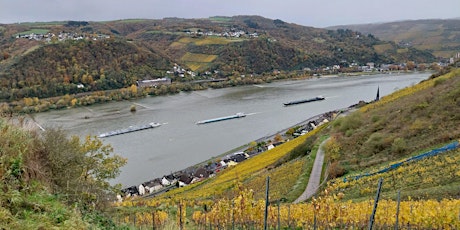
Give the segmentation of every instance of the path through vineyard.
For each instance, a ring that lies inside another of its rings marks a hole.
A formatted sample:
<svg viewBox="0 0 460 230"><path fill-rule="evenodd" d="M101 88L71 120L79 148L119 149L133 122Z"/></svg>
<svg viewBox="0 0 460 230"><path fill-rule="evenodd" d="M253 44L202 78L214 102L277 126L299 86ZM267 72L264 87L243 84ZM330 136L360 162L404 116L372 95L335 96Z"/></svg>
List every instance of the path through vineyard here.
<svg viewBox="0 0 460 230"><path fill-rule="evenodd" d="M294 203L299 203L305 201L315 194L318 188L319 188L322 170L322 168L324 160L324 156L323 145L330 139L325 139L320 145L318 149L314 163L309 179L308 184L305 190L300 197L295 200Z"/></svg>

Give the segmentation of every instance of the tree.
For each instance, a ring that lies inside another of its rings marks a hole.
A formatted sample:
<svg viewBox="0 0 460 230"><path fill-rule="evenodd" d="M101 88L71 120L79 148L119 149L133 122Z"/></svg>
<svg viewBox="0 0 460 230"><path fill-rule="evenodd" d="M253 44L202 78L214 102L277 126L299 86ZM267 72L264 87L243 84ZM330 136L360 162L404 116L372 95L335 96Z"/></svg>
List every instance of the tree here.
<svg viewBox="0 0 460 230"><path fill-rule="evenodd" d="M102 208L107 200L107 196L113 193L118 188L111 186L107 180L112 179L119 175L121 167L126 164L126 159L116 155L112 156L113 148L109 145L104 145L100 139L91 136L87 136L82 143L79 137L75 136L68 138L62 130L47 130L44 134L41 140L42 148L41 152L44 156L44 164L54 193L66 195L67 202L71 204L77 202L82 204L86 207L93 208Z"/></svg>
<svg viewBox="0 0 460 230"><path fill-rule="evenodd" d="M416 66L416 64L412 61L408 61L406 64L407 69L410 70L414 70Z"/></svg>
<svg viewBox="0 0 460 230"><path fill-rule="evenodd" d="M283 141L283 139L281 135L280 134L276 134L274 138L274 143L277 143Z"/></svg>
<svg viewBox="0 0 460 230"><path fill-rule="evenodd" d="M130 86L130 89L132 96L136 96L138 92L137 86L133 84Z"/></svg>
<svg viewBox="0 0 460 230"><path fill-rule="evenodd" d="M332 137L325 143L324 147L323 147L326 154L326 157L328 161L333 162L338 161L340 157L341 146L340 145L336 137Z"/></svg>

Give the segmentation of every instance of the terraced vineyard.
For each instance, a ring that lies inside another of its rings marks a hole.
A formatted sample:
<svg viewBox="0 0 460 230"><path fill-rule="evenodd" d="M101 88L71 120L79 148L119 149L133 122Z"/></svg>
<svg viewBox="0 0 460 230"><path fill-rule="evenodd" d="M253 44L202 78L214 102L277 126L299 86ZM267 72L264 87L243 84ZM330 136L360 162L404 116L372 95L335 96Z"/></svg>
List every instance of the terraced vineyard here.
<svg viewBox="0 0 460 230"><path fill-rule="evenodd" d="M397 201L395 201L395 188L401 189L404 199L399 205L398 222L399 228L431 229L460 229L460 208L460 199L438 199L414 200L404 195L407 191L419 188L436 187L443 189L443 184L437 182L444 181L459 188L460 182L460 172L456 166L460 161L460 148L434 157L403 166L396 170L378 176L384 178L382 196L376 213L375 224L376 228L389 228L396 224ZM176 199L159 199L137 202L126 202L121 206L130 207L153 207L150 212L143 209L133 209L123 214L122 222L133 225L133 215L136 220L136 226L151 226L155 217L155 226L161 226L168 222L177 222L180 218L183 223L189 222L190 229L215 228L230 228L234 226L242 229L263 228L265 200L256 197L257 191L244 187L240 187L234 190L239 192L232 199L224 198L212 200ZM360 229L367 228L374 204L373 196L375 195L377 176L348 182L338 179L330 182L319 197L306 203L298 204L283 204L278 207L276 202L271 204L268 210L268 225L272 228L276 228L279 223L281 228L297 228L308 229L316 226L320 228ZM289 175L289 170L281 169L272 175L278 174ZM298 167L299 161L294 161L284 167ZM361 201L355 202L351 200L354 195L361 197ZM276 193L269 197L272 202L277 200ZM259 175L252 180L259 181ZM254 183L263 188L262 183ZM165 213L177 213L172 216ZM279 188L271 188L277 192Z"/></svg>

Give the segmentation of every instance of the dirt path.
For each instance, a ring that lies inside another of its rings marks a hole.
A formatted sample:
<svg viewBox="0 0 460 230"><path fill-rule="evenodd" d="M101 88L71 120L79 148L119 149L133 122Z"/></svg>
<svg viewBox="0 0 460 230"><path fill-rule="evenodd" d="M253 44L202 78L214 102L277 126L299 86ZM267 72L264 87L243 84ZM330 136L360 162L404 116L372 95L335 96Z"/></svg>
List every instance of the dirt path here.
<svg viewBox="0 0 460 230"><path fill-rule="evenodd" d="M305 190L300 197L296 199L293 203L299 203L305 201L314 195L319 187L321 178L322 168L324 161L324 156L323 145L330 139L325 139L320 145L316 154L316 156L312 170L309 179L308 184Z"/></svg>

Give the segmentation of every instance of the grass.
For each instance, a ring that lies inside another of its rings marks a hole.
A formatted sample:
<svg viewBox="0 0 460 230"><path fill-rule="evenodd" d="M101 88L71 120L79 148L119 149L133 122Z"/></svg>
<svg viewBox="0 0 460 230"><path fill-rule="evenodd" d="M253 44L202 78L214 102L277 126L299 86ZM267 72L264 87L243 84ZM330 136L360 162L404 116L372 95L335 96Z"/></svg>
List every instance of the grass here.
<svg viewBox="0 0 460 230"><path fill-rule="evenodd" d="M460 110L458 102L460 95L460 69L455 69L449 73L441 76L398 91L362 108L356 112L333 122L333 130L331 135L336 137L341 147L340 165L350 172L357 174L376 171L380 168L409 157L443 145L460 138L460 131L457 126ZM353 191L355 198L365 196L366 192L360 183L361 191ZM435 186L445 186L449 184L441 177L432 179L439 182ZM444 196L435 190L427 189L431 191L427 197L441 197ZM438 167L432 172L441 172L446 167ZM426 189L433 186L429 183L424 181ZM405 175L412 175L416 171L408 171ZM414 191L420 188L410 188Z"/></svg>
<svg viewBox="0 0 460 230"><path fill-rule="evenodd" d="M232 20L230 17L221 17L215 16L217 17L210 17L209 19L214 22L219 22L223 23L228 22Z"/></svg>
<svg viewBox="0 0 460 230"><path fill-rule="evenodd" d="M382 190L388 198L395 198L397 190L401 190L404 194L403 198L406 197L412 197L416 199L440 199L448 197L455 197L459 195L459 191L453 188L458 187L460 180L457 174L460 175L460 171L457 170L456 165L460 160L460 150L458 149L453 151L442 153L438 155L415 162L405 164L394 170L376 175L361 178L357 180L351 180L348 182L344 182L340 179L333 181L326 189L332 193L341 192L345 194L344 199L346 200L351 199L355 201L361 201L372 198L375 192L377 182L379 178L383 178L384 182ZM381 167L373 167L370 171L378 171Z"/></svg>

